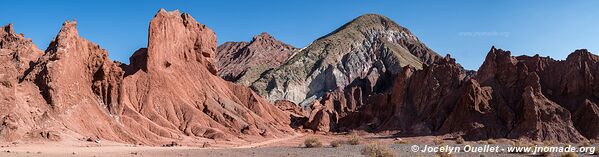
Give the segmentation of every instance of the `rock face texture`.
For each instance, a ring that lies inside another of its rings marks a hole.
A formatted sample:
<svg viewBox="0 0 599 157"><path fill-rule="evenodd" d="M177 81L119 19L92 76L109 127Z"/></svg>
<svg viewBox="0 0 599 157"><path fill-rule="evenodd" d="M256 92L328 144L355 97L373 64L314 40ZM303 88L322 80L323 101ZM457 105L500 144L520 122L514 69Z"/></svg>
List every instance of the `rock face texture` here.
<svg viewBox="0 0 599 157"><path fill-rule="evenodd" d="M276 68L266 72L250 86L259 94L272 101L284 99L289 100L297 104L305 105L324 96L326 92L332 91L338 88L344 88L357 80L367 81L371 88L382 89L389 82L388 77L401 72L401 67L408 65L419 68L424 64L428 64L441 57L421 43L410 31L398 25L386 17L373 14L368 14L359 17L346 24L333 32L315 41L292 57L287 62Z"/></svg>
<svg viewBox="0 0 599 157"><path fill-rule="evenodd" d="M578 50L570 55L565 61L556 61L547 57L511 56L509 51L492 48L482 66L473 77L463 70L449 57L437 60L431 66L425 66L421 71L406 66L403 73L397 76L390 91L386 93L372 95L366 104L338 120L339 130L358 129L373 131L396 131L400 135L412 136L417 135L434 135L451 134L462 136L468 140L479 140L491 138L507 138L516 139L521 138L544 141L578 142L588 139L597 139L596 130L598 116L594 92L596 74L592 69L597 67L597 57L584 50Z"/></svg>
<svg viewBox="0 0 599 157"><path fill-rule="evenodd" d="M492 48L485 62L477 72L466 71L449 56L442 58L419 42L417 38L406 29L399 26L385 17L370 14L358 17L337 30L317 40L299 52L279 67L264 73L251 87L260 94L272 101L283 99L288 100L303 107L304 117L296 119L304 123L302 127L318 131L345 131L356 129L378 132L383 131L390 131L409 136L420 135L456 134L470 140L478 140L490 138L527 138L533 140L545 140L574 142L597 138L597 130L598 114L596 84L597 57L585 50L578 50L570 55L565 61L556 61L550 58L537 56L522 56L514 57L507 51Z"/></svg>
<svg viewBox="0 0 599 157"><path fill-rule="evenodd" d="M37 58L42 55L43 52L34 45L30 39L26 39L23 34L17 34L14 32L13 25L11 24L5 26L1 27L0 34L0 139L8 141L16 140L20 137L25 136L28 130L32 129L35 122L31 116L35 114L39 114L46 109L42 106L30 105L16 105L25 101L29 101L34 102L35 100L30 99L20 91L27 90L26 85L20 85L18 81L22 78L24 73ZM39 101L43 102L43 100L37 99Z"/></svg>
<svg viewBox="0 0 599 157"><path fill-rule="evenodd" d="M0 32L0 141L15 141L27 139L42 140L61 140L67 138L90 138L137 144L160 145L174 141L191 145L215 140L246 141L287 135L294 132L293 128L301 128L324 132L358 130L395 133L400 136L443 135L450 134L472 140L495 138L525 139L545 141L576 142L599 138L599 57L583 49L574 51L564 60L535 56L512 56L509 51L491 48L483 64L476 72L464 70L451 56L440 57L421 43L407 30L383 16L370 14L361 16L303 49L299 50L276 40L267 34L258 35L250 42L226 43L216 48L216 33L187 14L160 10L150 22L147 48L141 48L131 56L129 66L110 60L106 50L78 35L75 21L65 22L56 37L43 53L28 39L14 31L12 25L3 26ZM269 99L261 98L254 90ZM250 85L253 90L243 85Z"/></svg>
<svg viewBox="0 0 599 157"><path fill-rule="evenodd" d="M22 73L29 68L31 64L36 61L38 57L42 55L43 51L39 50L32 42L31 39L26 39L23 34L19 34L15 33L12 23L11 24L1 27L0 34L0 43L1 55L7 61L2 63L12 62L17 70L16 73Z"/></svg>
<svg viewBox="0 0 599 157"><path fill-rule="evenodd" d="M371 95L368 99L367 105L361 105L357 112L353 112L339 120L341 124L340 130L346 130L352 128L357 128L370 131L400 131L405 134L416 135L430 135L443 124L443 121L448 115L458 98L458 92L467 76L466 72L450 57L446 56L445 58L437 59L433 64L424 66L422 70L418 70L412 67L404 67L403 72L395 77L392 87L389 92Z"/></svg>
<svg viewBox="0 0 599 157"><path fill-rule="evenodd" d="M54 140L60 140L64 137L75 138L91 138L130 143L142 143L148 145L160 145L176 141L190 144L199 143L207 139L232 140L248 137L250 141L266 137L274 137L286 135L293 132L290 126L291 112L284 112L256 94L251 89L225 81L216 75L216 37L213 31L196 21L188 14L160 10L150 23L148 47L136 51L130 59L132 64L126 65L111 61L108 57L106 50L78 35L75 21L65 23L56 37L43 54L29 40L14 32L11 25L5 26L0 33L0 45L2 74L1 81L0 136L7 141L35 138Z"/></svg>
<svg viewBox="0 0 599 157"><path fill-rule="evenodd" d="M215 75L214 55L216 51L216 38L212 30L203 25L198 23L188 14L182 14L177 11L169 12L161 10L150 23L149 39L148 48L139 50L131 59L131 66L126 69L128 75L124 77L123 84L122 108L119 109L120 119L125 125L131 128L135 128L134 132L144 135L144 139L152 141L163 141L167 139L180 139L186 137L202 137L216 139L237 137L242 134L270 137L283 135L292 131L289 126L289 114L285 113L255 94L248 88L228 82Z"/></svg>
<svg viewBox="0 0 599 157"><path fill-rule="evenodd" d="M116 141L131 141L131 137L125 134L123 128L107 113L113 108L118 105L118 97L120 94L120 81L123 73L118 64L111 61L108 57L106 51L95 44L79 36L77 31L75 21L70 22L66 21L63 25L60 31L56 37L50 44L43 56L40 57L33 67L31 67L23 78L23 81L35 83L41 95L50 109L46 114L52 120L48 123L58 123L66 129L73 131L83 136L92 137L101 137L104 139ZM55 128L49 128L45 127L41 130L55 130Z"/></svg>
<svg viewBox="0 0 599 157"><path fill-rule="evenodd" d="M292 54L296 53L299 49L277 40L267 33L261 33L260 35L254 36L251 42L226 42L217 47L217 65L219 69L218 74L220 76L225 80L233 82L246 86L250 86L253 82L259 78L262 73L279 66L287 60Z"/></svg>

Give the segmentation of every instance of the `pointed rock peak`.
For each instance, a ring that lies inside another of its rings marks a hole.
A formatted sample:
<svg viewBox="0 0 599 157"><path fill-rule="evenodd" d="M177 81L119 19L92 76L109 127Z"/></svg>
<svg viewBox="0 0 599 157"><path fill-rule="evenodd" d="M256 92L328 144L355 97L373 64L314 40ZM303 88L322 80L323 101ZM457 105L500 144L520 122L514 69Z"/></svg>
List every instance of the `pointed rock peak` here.
<svg viewBox="0 0 599 157"><path fill-rule="evenodd" d="M354 21L367 20L376 20L389 21L393 21L391 20L387 17L379 14L369 13L367 14L366 14L359 16L358 17L354 19Z"/></svg>
<svg viewBox="0 0 599 157"><path fill-rule="evenodd" d="M387 17L381 15L375 14L365 14L355 18L334 31L321 38L324 38L330 36L337 33L342 32L345 30L351 30L346 32L353 34L352 32L358 31L359 32L369 32L377 30L379 31L384 30L393 30L405 32L408 36L412 36L410 31L400 26L396 23Z"/></svg>
<svg viewBox="0 0 599 157"><path fill-rule="evenodd" d="M62 29L67 29L76 28L76 25L77 23L75 19L71 21L65 20L67 21L63 22L61 30Z"/></svg>
<svg viewBox="0 0 599 157"><path fill-rule="evenodd" d="M449 53L445 55L447 56L443 57L447 60L448 60L452 59L451 55Z"/></svg>
<svg viewBox="0 0 599 157"><path fill-rule="evenodd" d="M266 32L262 32L262 33L253 37L252 42L255 41L271 40L275 40L273 39L275 38Z"/></svg>
<svg viewBox="0 0 599 157"><path fill-rule="evenodd" d="M572 53L570 54L568 58L571 56L574 57L587 56L592 55L594 54L590 53L587 49L578 49L576 50Z"/></svg>
<svg viewBox="0 0 599 157"><path fill-rule="evenodd" d="M586 49L579 49L575 50L574 54L575 53L591 53Z"/></svg>
<svg viewBox="0 0 599 157"><path fill-rule="evenodd" d="M511 52L509 51L505 51L501 49L498 49L494 46L493 45L489 52L486 59L490 59L494 58L498 56L509 57L511 57ZM491 57L493 58L488 58Z"/></svg>
<svg viewBox="0 0 599 157"><path fill-rule="evenodd" d="M214 64L216 47L216 37L213 31L204 25L199 23L188 14L182 14L177 10L169 12L163 9L162 8L150 22L149 31L148 30L147 66L148 70L153 69L167 68L172 69L171 65L180 65L190 63L195 64L197 61L204 65L215 75L216 71Z"/></svg>
<svg viewBox="0 0 599 157"><path fill-rule="evenodd" d="M165 21L177 22L181 22L181 20L185 27L188 27L189 24L196 24L200 26L201 27L205 27L204 25L200 24L198 24L196 20L190 15L186 13L182 13L178 10L171 11L167 11L164 9L160 9L153 18L150 23L161 23ZM159 22L152 22L154 21L161 21Z"/></svg>
<svg viewBox="0 0 599 157"><path fill-rule="evenodd" d="M160 8L162 9L158 9L160 10L156 13L158 14L162 13L166 13L169 12L164 9L164 8Z"/></svg>
<svg viewBox="0 0 599 157"><path fill-rule="evenodd" d="M366 14L359 16L348 22L334 31L318 39L322 39L333 36L336 36L336 34L345 34L341 36L353 36L370 35L383 32L390 33L399 33L402 38L406 38L415 41L419 41L419 39L415 36L407 29L399 25L389 18L382 15L376 14Z"/></svg>
<svg viewBox="0 0 599 157"><path fill-rule="evenodd" d="M382 27L386 29L398 29L402 31L404 31L411 34L408 30L402 27L389 18L385 16L377 14L365 14L355 18L355 19L349 22L341 28L370 28Z"/></svg>
<svg viewBox="0 0 599 157"><path fill-rule="evenodd" d="M164 16L177 16L181 15L180 11L179 10L169 11L168 11L163 8L161 8L156 14L154 17L157 18L155 17Z"/></svg>
<svg viewBox="0 0 599 157"><path fill-rule="evenodd" d="M13 27L13 25L14 24L10 23L9 24L2 27L3 32L1 33L5 34L3 33L10 34L15 34Z"/></svg>
<svg viewBox="0 0 599 157"><path fill-rule="evenodd" d="M74 36L78 36L78 32L76 28L77 23L76 20L70 21L66 20L62 25L62 27L57 37L63 36L67 36L71 35Z"/></svg>
<svg viewBox="0 0 599 157"><path fill-rule="evenodd" d="M456 61L456 59L452 57L451 57L448 53L446 57L448 60L449 61L453 64L458 64L459 65ZM460 66L461 68L461 65Z"/></svg>
<svg viewBox="0 0 599 157"><path fill-rule="evenodd" d="M1 27L2 30L0 30L0 37L18 37L23 38L24 36L24 34L22 33L17 34L14 30L14 27L12 23L10 23ZM29 40L31 39L26 39Z"/></svg>
<svg viewBox="0 0 599 157"><path fill-rule="evenodd" d="M575 50L573 53L569 54L566 60L599 60L599 56L593 54L586 49L577 49L579 50Z"/></svg>

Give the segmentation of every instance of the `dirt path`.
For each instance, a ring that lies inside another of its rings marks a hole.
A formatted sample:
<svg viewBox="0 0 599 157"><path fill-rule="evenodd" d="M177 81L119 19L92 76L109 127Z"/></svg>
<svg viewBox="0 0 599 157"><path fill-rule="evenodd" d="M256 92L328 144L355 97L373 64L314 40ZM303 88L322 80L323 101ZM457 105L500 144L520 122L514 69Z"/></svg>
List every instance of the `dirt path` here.
<svg viewBox="0 0 599 157"><path fill-rule="evenodd" d="M269 140L257 143L254 143L246 145L235 147L233 148L254 148L270 144L278 142L291 140L297 138L304 136L304 134L300 133L298 133L291 136Z"/></svg>

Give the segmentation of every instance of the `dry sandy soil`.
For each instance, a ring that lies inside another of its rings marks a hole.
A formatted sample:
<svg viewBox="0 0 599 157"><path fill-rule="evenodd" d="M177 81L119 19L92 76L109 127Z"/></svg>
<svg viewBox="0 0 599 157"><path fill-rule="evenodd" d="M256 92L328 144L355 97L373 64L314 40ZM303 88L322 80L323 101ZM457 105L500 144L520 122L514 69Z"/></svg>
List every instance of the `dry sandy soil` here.
<svg viewBox="0 0 599 157"><path fill-rule="evenodd" d="M390 149L398 156L439 156L434 153L414 153L410 149L416 142L421 147L426 144L431 145L435 145L435 139L440 139L440 137L423 137L389 138L384 136L372 135L361 135L360 145L343 145L339 147L331 147L330 142L336 140L345 140L349 138L349 135L331 135L304 133L277 139L273 139L266 141L238 146L231 146L219 145L206 148L181 146L171 147L159 147L139 146L107 142L99 142L65 141L58 143L1 143L0 148L0 156L15 157L30 157L52 156L61 157L84 156L94 157L113 156L140 157L139 156L149 157L178 156L198 156L205 157L209 156L222 157L242 157L251 156L285 157L289 156L296 157L313 157L326 156L345 157L362 156L360 151L367 143L382 143L388 145ZM531 155L507 153L458 153L453 156L470 156L474 157L485 156L529 156ZM313 137L317 138L322 142L324 146L320 148L304 148L303 145L304 140L309 137ZM509 140L497 140L498 145L506 146ZM443 144L455 145L454 140L446 139ZM481 145L485 142L471 142L467 141L466 144L477 145ZM585 154L579 154L579 156L585 156ZM401 143L397 141L406 141Z"/></svg>

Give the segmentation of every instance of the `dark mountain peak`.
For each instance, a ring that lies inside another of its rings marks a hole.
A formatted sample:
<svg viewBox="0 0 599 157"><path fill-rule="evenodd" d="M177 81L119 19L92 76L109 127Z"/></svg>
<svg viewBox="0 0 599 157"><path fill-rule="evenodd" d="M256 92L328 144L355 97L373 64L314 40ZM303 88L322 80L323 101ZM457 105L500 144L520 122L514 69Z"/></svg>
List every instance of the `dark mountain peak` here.
<svg viewBox="0 0 599 157"><path fill-rule="evenodd" d="M14 34L13 24L11 23L8 24L4 26L2 26L3 33L2 31L3 35L4 33L9 34Z"/></svg>
<svg viewBox="0 0 599 157"><path fill-rule="evenodd" d="M566 60L592 60L596 61L599 60L599 56L593 54L586 49L577 49L579 50L575 50L573 53L569 54Z"/></svg>
<svg viewBox="0 0 599 157"><path fill-rule="evenodd" d="M275 40L273 39L275 38L266 32L262 32L262 33L253 37L252 42L255 41L271 40Z"/></svg>
<svg viewBox="0 0 599 157"><path fill-rule="evenodd" d="M248 45L248 48L253 49L265 50L268 49L279 49L286 50L295 49L295 47L294 47L276 39L276 38L266 32L262 32L262 33L253 37L251 41Z"/></svg>
<svg viewBox="0 0 599 157"><path fill-rule="evenodd" d="M496 49L494 45L493 45L490 50L490 52L497 50Z"/></svg>
<svg viewBox="0 0 599 157"><path fill-rule="evenodd" d="M280 41L279 41L269 34L265 32L261 33L261 34L254 36L250 42L226 42L217 47L217 64L219 67L219 75L226 80L246 85L248 85L259 77L264 71L277 67L288 59L289 56L297 51L297 48Z"/></svg>
<svg viewBox="0 0 599 157"><path fill-rule="evenodd" d="M510 58L511 56L511 52L509 51L504 50L499 48L499 49L494 46L492 46L487 55L486 60L494 60L496 57L501 56Z"/></svg>

